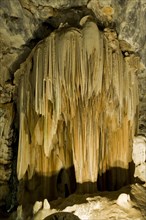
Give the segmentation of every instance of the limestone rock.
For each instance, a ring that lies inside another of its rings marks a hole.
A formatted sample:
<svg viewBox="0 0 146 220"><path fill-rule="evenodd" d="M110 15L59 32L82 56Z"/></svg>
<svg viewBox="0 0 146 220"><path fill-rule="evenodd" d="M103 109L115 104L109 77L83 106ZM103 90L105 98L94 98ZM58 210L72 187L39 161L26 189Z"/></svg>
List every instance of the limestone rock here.
<svg viewBox="0 0 146 220"><path fill-rule="evenodd" d="M131 45L126 48L129 50L138 52L145 67L143 71L139 71L138 73L139 81L139 94L140 98L139 111L139 133L144 134L146 134L146 103L145 99L146 89L146 58L145 60L146 54L146 25L145 27L146 19L146 2L145 0L139 1L140 0L136 0L134 1L113 1L113 6L115 10L114 16L114 20L116 24L116 28L118 32L118 37L120 40L124 40L129 45Z"/></svg>
<svg viewBox="0 0 146 220"><path fill-rule="evenodd" d="M7 103L9 104L1 105L0 108L0 141L5 138L7 144L10 145L11 143L11 139L10 139L12 136L11 131L11 127L13 122L14 116L14 107L12 103Z"/></svg>
<svg viewBox="0 0 146 220"><path fill-rule="evenodd" d="M31 39L36 38L40 38L40 31L42 35L47 30L38 31L38 29L43 28L43 24L41 27L41 23L45 22L50 17L55 16L55 10L52 8L59 8L57 9L64 8L74 7L84 5L87 3L87 0L75 1L70 2L69 0L53 1L31 1L31 3L27 0L13 0L15 1L2 0L0 3L1 8L0 13L2 19L0 24L1 44L1 71L0 84L4 85L6 81L11 79L13 73L19 66L21 62L25 60L27 56L30 52L30 48L28 47L28 43ZM45 28L47 29L47 24Z"/></svg>
<svg viewBox="0 0 146 220"><path fill-rule="evenodd" d="M138 137L134 137L133 142L133 148L132 157L136 167L135 170L134 176L139 178L141 180L145 182L146 182L146 138L143 136L136 136Z"/></svg>
<svg viewBox="0 0 146 220"><path fill-rule="evenodd" d="M1 203L9 192L8 181L9 181L12 169L11 165L12 157L12 150L11 145L13 141L13 131L12 126L14 118L14 107L12 103L8 103L4 104L0 104L0 203ZM8 99L6 98L4 102L9 100L9 97Z"/></svg>
<svg viewBox="0 0 146 220"><path fill-rule="evenodd" d="M126 42L130 44L134 49L134 51L140 51L143 47L145 44L145 38L146 34L144 34L146 29L145 24L145 19L146 10L145 12L146 6L145 1L142 1L136 0L134 1L118 1L114 2L113 6L115 9L115 15L114 13L115 22L116 22L120 40L126 40ZM140 33L141 36L137 38L137 35ZM119 15L119 20L118 18Z"/></svg>
<svg viewBox="0 0 146 220"><path fill-rule="evenodd" d="M146 160L146 138L143 136L136 136L138 137L134 137L133 142L133 150L132 157L135 164L137 166L145 162Z"/></svg>
<svg viewBox="0 0 146 220"><path fill-rule="evenodd" d="M111 23L113 21L114 9L111 5L110 3L112 2L108 1L104 1L106 2L95 0L90 0L88 4L87 5L88 8L92 10L95 14L98 20L99 19L103 25L107 26L107 24Z"/></svg>
<svg viewBox="0 0 146 220"><path fill-rule="evenodd" d="M23 216L23 212L22 205L19 205L17 208L17 215L16 220L23 220L24 219Z"/></svg>
<svg viewBox="0 0 146 220"><path fill-rule="evenodd" d="M10 148L7 144L8 142L6 140L2 139L1 141L0 156L0 164L7 164L11 163L12 155L12 151L11 146Z"/></svg>
<svg viewBox="0 0 146 220"><path fill-rule="evenodd" d="M73 1L67 0L58 0L60 1L54 0L56 1L52 0L40 0L42 1L36 0L37 1L33 0L31 2L33 3L30 6L40 7L39 6L43 7L47 6L45 7L60 8L64 8L75 7L85 5L87 4L87 0L77 0ZM29 4L29 1L27 0L21 0L23 6L24 2L25 4Z"/></svg>
<svg viewBox="0 0 146 220"><path fill-rule="evenodd" d="M47 199L44 199L43 205L43 209L50 209L50 205Z"/></svg>
<svg viewBox="0 0 146 220"><path fill-rule="evenodd" d="M134 49L132 49L132 46L124 40L120 40L119 42L121 50L125 52L125 51L128 52L126 51L130 52L134 52Z"/></svg>
<svg viewBox="0 0 146 220"><path fill-rule="evenodd" d="M138 75L139 85L139 98L140 102L139 107L139 133L145 135L146 135L146 113L145 115L146 109L146 85L145 87L146 83L146 69L142 70Z"/></svg>
<svg viewBox="0 0 146 220"><path fill-rule="evenodd" d="M137 166L136 165L134 176L137 177L142 181L146 183L146 162L145 162L141 164Z"/></svg>
<svg viewBox="0 0 146 220"><path fill-rule="evenodd" d="M145 99L146 89L146 58L145 60L146 54L146 25L145 27L146 19L146 1L141 1L137 0L133 1L115 1L107 0L109 1L97 0L91 0L87 5L96 15L97 19L101 21L101 25L108 26L112 25L115 26L118 34L118 39L120 40L120 44L122 51L138 52L140 56L145 67L143 71L138 71L139 81L140 103L140 107L139 112L140 110L139 119L140 120L139 127L139 133L146 134L146 116L144 112L146 112L146 103ZM108 15L109 11L112 11L111 15ZM111 8L111 10L107 9Z"/></svg>
<svg viewBox="0 0 146 220"><path fill-rule="evenodd" d="M0 105L0 147L1 145L0 152L0 164L3 165L9 164L11 163L12 155L12 150L10 146L11 146L13 139L13 134L12 125L14 118L14 107L12 103L7 103L9 104ZM3 166L3 170L4 172L4 168Z"/></svg>
<svg viewBox="0 0 146 220"><path fill-rule="evenodd" d="M128 209L130 209L132 207L131 202L130 195L125 193L121 193L118 197L117 201L116 202L117 204L123 208Z"/></svg>
<svg viewBox="0 0 146 220"><path fill-rule="evenodd" d="M36 201L33 207L33 215L35 215L42 207L42 201Z"/></svg>
<svg viewBox="0 0 146 220"><path fill-rule="evenodd" d="M11 102L12 98L12 92L10 88L3 88L0 84L0 104L2 104Z"/></svg>

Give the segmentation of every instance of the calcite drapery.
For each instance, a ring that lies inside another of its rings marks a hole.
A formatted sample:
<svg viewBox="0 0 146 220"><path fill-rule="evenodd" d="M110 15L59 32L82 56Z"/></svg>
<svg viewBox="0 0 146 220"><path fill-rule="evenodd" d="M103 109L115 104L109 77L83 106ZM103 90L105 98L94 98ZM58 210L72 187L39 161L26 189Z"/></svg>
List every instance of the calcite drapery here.
<svg viewBox="0 0 146 220"><path fill-rule="evenodd" d="M78 183L92 182L93 183L97 182L97 177L113 167L118 167L128 170L131 160L131 145L130 141L135 133L136 125L136 117L138 101L138 93L136 76L130 66L129 62L130 56L124 59L119 47L119 43L116 37L111 40L112 32L101 33L95 23L87 20L83 20L81 29L73 28L62 29L54 32L35 47L30 55L15 74L15 79L18 75L22 75L19 86L20 95L19 99L20 113L20 126L18 160L17 168L18 180L22 179L27 171L29 180L36 173L46 176L50 176L56 173L62 168L66 169L74 165L75 169L76 181ZM116 178L122 178L119 173Z"/></svg>

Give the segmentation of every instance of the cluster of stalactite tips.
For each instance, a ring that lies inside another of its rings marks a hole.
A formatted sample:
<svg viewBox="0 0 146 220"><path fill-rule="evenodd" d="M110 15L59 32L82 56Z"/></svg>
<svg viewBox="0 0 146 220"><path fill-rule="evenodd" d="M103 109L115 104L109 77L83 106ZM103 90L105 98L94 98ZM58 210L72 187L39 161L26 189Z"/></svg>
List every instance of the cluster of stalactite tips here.
<svg viewBox="0 0 146 220"><path fill-rule="evenodd" d="M20 184L21 193L27 198L30 193L32 197L34 191L34 201L42 198L46 198L50 199L68 195L76 190L88 192L95 191L99 189L115 189L125 184L129 181L131 173L130 163L132 162L131 154L132 148L132 140L137 128L138 98L138 90L134 56L123 57L116 33L112 30L106 28L104 31L100 31L94 21L87 16L80 21L80 28L71 27L67 28L61 28L53 32L36 46L26 60L15 73L15 83L18 87L19 100L17 104L20 117L19 122L19 141L17 167L17 173Z"/></svg>

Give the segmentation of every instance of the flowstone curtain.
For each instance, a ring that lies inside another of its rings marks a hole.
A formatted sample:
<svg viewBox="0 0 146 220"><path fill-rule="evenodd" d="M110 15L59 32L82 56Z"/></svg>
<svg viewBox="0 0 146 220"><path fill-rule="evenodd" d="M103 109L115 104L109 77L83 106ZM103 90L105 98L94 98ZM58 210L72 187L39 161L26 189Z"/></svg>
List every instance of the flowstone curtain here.
<svg viewBox="0 0 146 220"><path fill-rule="evenodd" d="M81 184L87 182L96 183L98 176L103 174L108 170L117 167L128 170L131 160L131 141L136 129L136 121L138 101L138 96L137 81L135 72L131 67L132 57L124 57L120 49L118 40L112 31L108 30L104 32L100 32L95 22L87 20L81 28L70 28L57 30L52 33L35 47L27 59L21 66L16 74L21 75L19 83L19 109L20 119L19 142L17 169L18 179L21 180L27 172L29 180L36 173L46 176L50 176L56 173L62 168L67 169L73 165L75 169L76 182ZM119 174L116 178L122 178Z"/></svg>

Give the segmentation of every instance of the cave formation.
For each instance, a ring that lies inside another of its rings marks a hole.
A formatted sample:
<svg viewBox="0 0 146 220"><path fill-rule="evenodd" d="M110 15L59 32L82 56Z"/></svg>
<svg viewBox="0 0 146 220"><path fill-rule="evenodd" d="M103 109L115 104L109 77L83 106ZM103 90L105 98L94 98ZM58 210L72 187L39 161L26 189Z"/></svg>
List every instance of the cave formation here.
<svg viewBox="0 0 146 220"><path fill-rule="evenodd" d="M19 182L18 196L19 203L32 202L46 198L50 200L60 197L65 197L74 192L86 192L90 193L99 190L116 190L132 181L132 171L131 167L132 159L132 139L137 129L138 101L138 89L136 71L134 65L137 61L134 56L130 56L124 57L119 44L115 31L106 28L103 32L98 27L91 15L81 18L80 27L61 27L54 31L46 38L39 42L34 48L26 60L15 73L15 79L14 83L17 85L19 97L17 102L19 117L19 140L17 164L17 174Z"/></svg>

